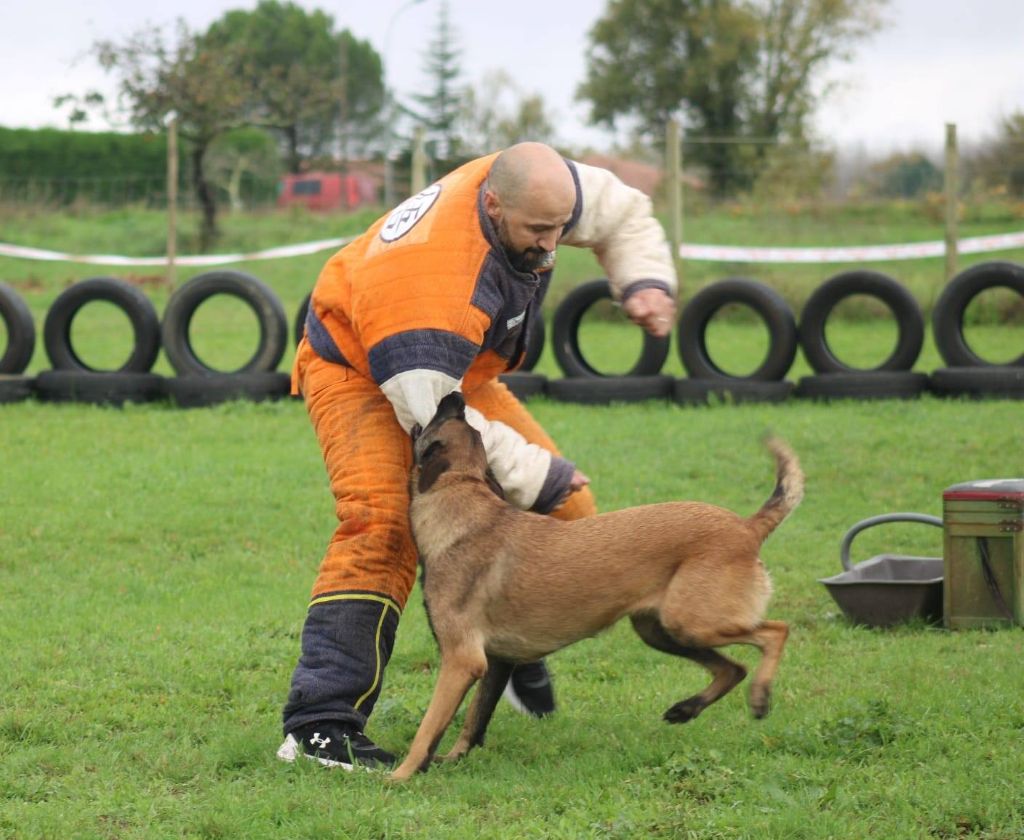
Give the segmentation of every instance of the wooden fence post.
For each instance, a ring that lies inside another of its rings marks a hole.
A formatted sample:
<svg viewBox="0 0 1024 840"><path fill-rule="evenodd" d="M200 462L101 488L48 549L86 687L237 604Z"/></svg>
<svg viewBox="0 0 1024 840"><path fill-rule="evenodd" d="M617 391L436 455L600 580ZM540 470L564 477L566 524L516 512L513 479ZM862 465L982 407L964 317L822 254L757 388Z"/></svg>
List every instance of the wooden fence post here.
<svg viewBox="0 0 1024 840"><path fill-rule="evenodd" d="M672 255L677 271L681 269L680 249L683 239L683 208L682 153L679 121L670 118L667 126L666 145L666 161L669 209L669 238Z"/></svg>
<svg viewBox="0 0 1024 840"><path fill-rule="evenodd" d="M416 195L427 187L427 157L424 145L424 130L422 126L416 126L414 133L414 143L411 162L412 166L410 195Z"/></svg>
<svg viewBox="0 0 1024 840"><path fill-rule="evenodd" d="M176 254L177 224L178 180L177 116L173 112L168 119L167 160L167 182L166 186L167 200L167 260L165 280L169 290L173 290L176 280L176 268L175 264Z"/></svg>
<svg viewBox="0 0 1024 840"><path fill-rule="evenodd" d="M957 127L955 123L947 123L945 138L945 162L944 181L945 203L945 278L947 282L955 276L957 270L958 250L958 208L959 186L959 160L957 136Z"/></svg>

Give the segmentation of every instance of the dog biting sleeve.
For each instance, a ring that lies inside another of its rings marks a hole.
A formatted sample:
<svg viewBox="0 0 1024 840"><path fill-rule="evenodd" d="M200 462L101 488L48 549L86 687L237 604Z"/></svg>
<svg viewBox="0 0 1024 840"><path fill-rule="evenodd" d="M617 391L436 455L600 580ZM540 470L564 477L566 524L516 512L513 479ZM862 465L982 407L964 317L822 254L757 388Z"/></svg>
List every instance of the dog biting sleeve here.
<svg viewBox="0 0 1024 840"><path fill-rule="evenodd" d="M523 510L535 509L535 505L549 503L552 495L560 490L549 486L549 476L556 486L567 462L535 444L529 443L519 433L500 421L489 421L476 409L466 407L466 421L480 432L488 459L488 464L505 493L507 501ZM559 498L554 500L553 508L565 493L559 493ZM571 478L572 467L568 472Z"/></svg>
<svg viewBox="0 0 1024 840"><path fill-rule="evenodd" d="M564 244L591 248L607 273L613 296L618 301L643 288L661 288L673 297L677 290L677 279L671 252L663 229L653 214L650 199L641 191L626 185L607 169L573 162L580 185L582 204L578 218L561 240Z"/></svg>

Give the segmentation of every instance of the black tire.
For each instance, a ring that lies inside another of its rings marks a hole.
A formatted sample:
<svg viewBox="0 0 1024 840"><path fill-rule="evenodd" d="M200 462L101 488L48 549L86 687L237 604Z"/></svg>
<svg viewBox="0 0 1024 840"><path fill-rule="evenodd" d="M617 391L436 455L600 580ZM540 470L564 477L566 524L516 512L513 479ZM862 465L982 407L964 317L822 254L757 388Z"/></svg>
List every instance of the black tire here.
<svg viewBox="0 0 1024 840"><path fill-rule="evenodd" d="M311 299L312 292L308 292L302 300L296 314L294 322L294 343L296 347L299 344L305 332L305 322L307 317Z"/></svg>
<svg viewBox="0 0 1024 840"><path fill-rule="evenodd" d="M912 369L920 354L924 340L924 318L919 304L908 290L891 277L874 271L857 270L836 275L817 288L809 297L801 313L799 325L799 341L807 361L816 373L854 373L872 371L906 371ZM837 305L846 298L858 294L876 298L886 305L895 317L898 329L898 338L892 353L876 367L867 369L853 367L840 360L832 351L826 339L827 321Z"/></svg>
<svg viewBox="0 0 1024 840"><path fill-rule="evenodd" d="M165 378L156 374L136 372L97 372L77 370L50 370L41 372L37 378L35 388L40 399L49 402L65 403L69 402L119 406L129 403L144 403L166 398Z"/></svg>
<svg viewBox="0 0 1024 840"><path fill-rule="evenodd" d="M154 305L142 291L122 280L108 277L98 277L77 282L63 291L53 302L46 315L43 332L45 349L54 370L73 371L95 373L100 371L86 363L75 350L71 341L71 327L74 319L86 304L97 301L106 301L121 309L128 317L133 328L134 342L132 351L125 363L110 373L146 373L150 371L159 353L160 345L160 330L159 319Z"/></svg>
<svg viewBox="0 0 1024 840"><path fill-rule="evenodd" d="M1006 364L994 365L977 355L966 342L963 331L965 311L972 300L980 293L990 288L1003 287L1015 290L1024 297L1024 267L1013 263L996 261L979 264L967 269L956 276L947 284L936 303L932 315L932 321L935 344L948 367L1024 366L1024 354Z"/></svg>
<svg viewBox="0 0 1024 840"><path fill-rule="evenodd" d="M822 400L843 399L910 399L918 397L928 389L929 378L926 374L903 371L887 371L867 373L836 373L820 374L802 377L798 382L794 393L797 397Z"/></svg>
<svg viewBox="0 0 1024 840"><path fill-rule="evenodd" d="M545 321L542 311L538 308L529 323L526 339L526 347L523 361L518 370L527 372L532 371L541 358L545 342Z"/></svg>
<svg viewBox="0 0 1024 840"><path fill-rule="evenodd" d="M647 376L593 377L573 377L548 381L546 392L549 397L564 402L605 405L617 402L635 402L653 399L666 399L671 396L673 381L672 376L661 374Z"/></svg>
<svg viewBox="0 0 1024 840"><path fill-rule="evenodd" d="M507 386L514 396L521 400L526 400L532 397L545 394L548 381L546 376L526 371L519 370L499 375L498 379Z"/></svg>
<svg viewBox="0 0 1024 840"><path fill-rule="evenodd" d="M552 324L553 351L557 362L566 377L595 378L606 377L584 358L579 345L579 328L583 315L592 305L601 300L612 298L607 279L598 279L583 283L571 291L556 308ZM627 377L643 377L659 375L670 349L669 337L657 338L644 331L641 353L635 365L625 375L608 377L617 380Z"/></svg>
<svg viewBox="0 0 1024 840"><path fill-rule="evenodd" d="M287 319L281 302L272 289L257 278L237 271L212 271L194 277L177 289L168 301L161 328L164 348L172 367L180 376L198 376L257 373L274 371L284 355L288 336ZM236 371L220 371L210 367L197 357L190 341L190 325L196 311L203 302L216 294L225 294L237 297L249 305L257 317L260 329L259 343L253 356Z"/></svg>
<svg viewBox="0 0 1024 840"><path fill-rule="evenodd" d="M976 398L1024 399L1024 366L987 366L985 367L952 367L938 369L932 372L930 382L933 393L948 397L962 396Z"/></svg>
<svg viewBox="0 0 1024 840"><path fill-rule="evenodd" d="M15 375L0 374L0 404L19 402L33 397L35 393L35 377Z"/></svg>
<svg viewBox="0 0 1024 840"><path fill-rule="evenodd" d="M7 336L6 348L0 359L0 374L16 375L22 373L28 365L34 352L35 342L35 329L32 314L24 301L13 288L6 284L0 282L0 317L5 325Z"/></svg>
<svg viewBox="0 0 1024 840"><path fill-rule="evenodd" d="M766 381L778 381L784 379L794 361L798 344L796 319L790 306L778 292L762 283L742 278L730 278L712 284L699 291L685 306L679 320L677 342L680 359L690 376L695 379L714 379ZM726 373L714 363L708 352L706 340L707 328L714 315L724 306L733 303L743 304L751 308L762 318L769 332L769 347L765 358L759 367L747 376L737 377Z"/></svg>
<svg viewBox="0 0 1024 840"><path fill-rule="evenodd" d="M290 395L290 375L282 372L256 372L252 373L173 377L167 380L167 393L175 404L183 408L206 407L237 400L256 402L284 399Z"/></svg>
<svg viewBox="0 0 1024 840"><path fill-rule="evenodd" d="M673 388L673 400L679 405L704 405L714 401L730 403L778 403L789 399L795 387L793 382L785 380L779 381L755 381L712 379L686 379L676 379Z"/></svg>

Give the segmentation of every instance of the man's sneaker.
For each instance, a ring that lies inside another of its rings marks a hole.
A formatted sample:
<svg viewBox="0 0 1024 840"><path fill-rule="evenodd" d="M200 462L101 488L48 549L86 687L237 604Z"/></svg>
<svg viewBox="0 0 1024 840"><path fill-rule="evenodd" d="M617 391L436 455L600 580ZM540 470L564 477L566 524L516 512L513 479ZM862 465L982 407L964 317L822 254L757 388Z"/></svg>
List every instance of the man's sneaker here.
<svg viewBox="0 0 1024 840"><path fill-rule="evenodd" d="M279 759L290 762L301 756L308 758L328 767L338 767L350 771L356 766L373 769L390 768L396 764L396 756L382 749L375 744L352 723L330 720L310 723L299 727L288 735L276 754Z"/></svg>
<svg viewBox="0 0 1024 840"><path fill-rule="evenodd" d="M545 664L543 660L535 662L517 665L513 670L503 695L517 711L540 718L555 712L555 701L551 679Z"/></svg>

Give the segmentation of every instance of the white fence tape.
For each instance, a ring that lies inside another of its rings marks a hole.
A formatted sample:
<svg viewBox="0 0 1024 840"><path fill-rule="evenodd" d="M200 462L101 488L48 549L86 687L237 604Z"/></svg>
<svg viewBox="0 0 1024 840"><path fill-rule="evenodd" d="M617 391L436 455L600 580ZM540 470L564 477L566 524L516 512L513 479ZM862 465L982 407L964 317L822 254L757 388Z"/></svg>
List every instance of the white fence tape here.
<svg viewBox="0 0 1024 840"><path fill-rule="evenodd" d="M337 248L352 241L355 237L351 236L278 247L251 253L181 256L175 258L175 265L186 266L211 266L250 261L276 259L310 254L329 249ZM43 261L56 261L118 266L165 266L168 261L166 256L143 257L132 257L117 255L77 255L15 245L0 242L0 256L4 256Z"/></svg>
<svg viewBox="0 0 1024 840"><path fill-rule="evenodd" d="M753 263L836 263L902 260L939 257L945 253L945 244L941 241L873 246L820 247L756 247L690 244L680 245L680 256L684 259L707 261ZM183 266L211 266L242 262L283 258L312 254L346 244L356 237L351 236L278 247L249 253L183 256L175 258L175 264ZM0 242L0 255L25 259L119 266L162 266L167 264L167 256L133 257L114 255L77 255L21 246ZM981 253L1024 247L1024 231L960 239L957 251L962 254Z"/></svg>
<svg viewBox="0 0 1024 840"><path fill-rule="evenodd" d="M942 241L873 246L817 247L790 248L772 247L755 247L685 244L680 246L680 256L685 259L725 262L764 263L834 263L903 260L944 256L946 244ZM1024 231L967 238L958 241L957 249L960 254L989 252L1024 247Z"/></svg>

